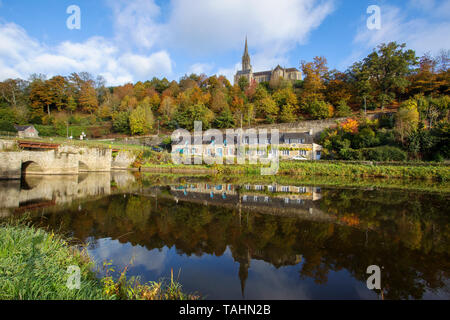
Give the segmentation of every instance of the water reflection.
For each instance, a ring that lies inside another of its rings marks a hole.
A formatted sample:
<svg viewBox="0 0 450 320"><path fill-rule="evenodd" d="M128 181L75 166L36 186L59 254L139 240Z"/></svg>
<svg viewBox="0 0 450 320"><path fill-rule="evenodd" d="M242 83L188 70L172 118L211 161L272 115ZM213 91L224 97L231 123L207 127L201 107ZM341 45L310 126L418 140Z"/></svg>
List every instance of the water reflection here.
<svg viewBox="0 0 450 320"><path fill-rule="evenodd" d="M112 189L119 187L122 191L134 183L136 179L131 173L124 171L118 171L110 173L94 173L84 174L77 176L70 175L66 176L27 176L22 178L22 180L0 181L0 216L6 217L14 213L20 213L35 209L61 205L70 204L76 200L106 196L111 194Z"/></svg>
<svg viewBox="0 0 450 320"><path fill-rule="evenodd" d="M376 299L380 294L368 290L365 285L367 266L375 264L383 267L382 282L384 297L390 299L449 298L449 234L448 195L400 191L322 188L315 186L279 184L231 184L206 181L144 181L124 172L110 178L99 175L87 176L76 181L67 180L59 186L51 179L28 185L31 189L25 190L14 184L0 187L0 195L11 208L18 208L35 201L53 201L55 205L34 207L33 221L90 243L89 252L100 262L110 258L121 269L132 261L131 274L142 276L143 280L152 280L169 275L172 267L176 275L180 269L180 280L187 291L197 291L211 299L325 299L329 298Z"/></svg>

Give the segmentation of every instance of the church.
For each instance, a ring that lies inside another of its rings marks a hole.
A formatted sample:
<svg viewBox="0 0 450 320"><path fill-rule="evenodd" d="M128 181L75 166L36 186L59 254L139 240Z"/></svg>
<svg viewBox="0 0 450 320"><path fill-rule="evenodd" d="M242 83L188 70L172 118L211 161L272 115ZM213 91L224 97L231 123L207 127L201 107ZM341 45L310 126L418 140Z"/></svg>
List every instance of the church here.
<svg viewBox="0 0 450 320"><path fill-rule="evenodd" d="M268 82L272 79L277 79L281 78L287 80L293 81L302 80L302 73L298 69L294 68L283 68L279 65L274 69L270 71L254 72L253 71L250 61L250 56L248 50L247 38L246 37L245 44L244 54L242 58L242 70L237 72L234 79L234 83L238 83L239 79L243 77L247 78L250 84L253 80L257 83Z"/></svg>

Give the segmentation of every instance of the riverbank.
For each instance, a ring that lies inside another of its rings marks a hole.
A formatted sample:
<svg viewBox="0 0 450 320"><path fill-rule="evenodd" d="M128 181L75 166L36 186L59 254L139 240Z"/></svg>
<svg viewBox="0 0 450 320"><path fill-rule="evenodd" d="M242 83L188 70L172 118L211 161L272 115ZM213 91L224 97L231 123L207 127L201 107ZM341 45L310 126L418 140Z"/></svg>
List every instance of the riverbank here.
<svg viewBox="0 0 450 320"><path fill-rule="evenodd" d="M341 161L330 162L314 161L281 161L277 175L282 176L307 177L316 176L327 177L378 178L439 181L441 182L450 181L450 166L445 164L403 163L399 164L395 163L390 164L386 163L379 164L371 162L354 163ZM140 170L144 172L184 174L206 174L227 176L246 175L260 175L261 171L261 165L179 165L169 164L163 165L147 164Z"/></svg>
<svg viewBox="0 0 450 320"><path fill-rule="evenodd" d="M105 276L99 277L98 272L94 271L94 263L86 252L70 245L67 241L60 236L31 226L5 224L0 226L0 300L185 300L199 299L195 296L183 293L180 284L171 279L167 281L151 282L141 285L136 279L126 279L126 269L120 273L118 277L113 276L114 269L108 264L104 264L107 268ZM69 266L77 266L80 271L80 289L70 289L68 284L69 277L76 273L68 273Z"/></svg>

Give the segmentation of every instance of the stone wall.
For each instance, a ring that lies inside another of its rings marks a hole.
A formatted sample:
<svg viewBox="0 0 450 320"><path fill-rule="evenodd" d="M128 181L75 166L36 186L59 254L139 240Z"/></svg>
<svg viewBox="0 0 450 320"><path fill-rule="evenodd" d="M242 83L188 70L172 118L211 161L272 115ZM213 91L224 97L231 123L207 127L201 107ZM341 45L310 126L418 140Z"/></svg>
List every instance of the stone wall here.
<svg viewBox="0 0 450 320"><path fill-rule="evenodd" d="M312 131L314 138L317 141L323 131L328 128L333 127L342 122L348 119L344 117L342 118L337 118L321 120L300 121L298 122L290 123L274 124L260 125L250 128L265 129L277 129L281 132L287 133L292 132L308 132ZM378 117L378 114L367 115L368 118L372 120ZM248 129L250 127L244 127L244 129Z"/></svg>
<svg viewBox="0 0 450 320"><path fill-rule="evenodd" d="M16 146L16 142L12 140L0 140L0 151L15 149L13 148Z"/></svg>
<svg viewBox="0 0 450 320"><path fill-rule="evenodd" d="M132 152L120 151L116 156L112 158L111 167L111 169L122 170L130 168L130 167L136 159L136 154L135 156Z"/></svg>

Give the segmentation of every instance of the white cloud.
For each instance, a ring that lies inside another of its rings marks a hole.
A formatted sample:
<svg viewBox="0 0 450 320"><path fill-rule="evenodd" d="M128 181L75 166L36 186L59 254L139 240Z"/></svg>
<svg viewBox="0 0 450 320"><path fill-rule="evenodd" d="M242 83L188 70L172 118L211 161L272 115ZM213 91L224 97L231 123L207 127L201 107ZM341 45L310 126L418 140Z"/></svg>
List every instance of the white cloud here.
<svg viewBox="0 0 450 320"><path fill-rule="evenodd" d="M108 0L108 3L113 10L114 18L114 25L116 34L116 38L119 43L129 45L135 45L139 47L150 48L157 42L160 37L160 25L155 21L160 14L160 7L152 0L134 0L130 1L126 0Z"/></svg>
<svg viewBox="0 0 450 320"><path fill-rule="evenodd" d="M213 69L213 65L212 64L204 63L196 63L191 66L190 67L187 73L188 74L193 74L191 73L200 74L208 74Z"/></svg>
<svg viewBox="0 0 450 320"><path fill-rule="evenodd" d="M132 40L134 46L148 48L153 45L171 49L181 50L187 54L198 56L205 56L243 49L244 39L247 34L252 53L252 63L255 70L274 68L278 64L285 64L287 60L286 55L296 45L306 43L311 32L320 25L325 18L334 10L334 0L226 0L172 0L168 6L164 22L158 21L161 13L154 0L111 1L111 6L114 10L115 30L121 39L127 38L124 43L129 47ZM192 65L190 71L197 70L197 73L209 71L209 67L215 64L212 60ZM224 69L219 69L217 73L222 73Z"/></svg>
<svg viewBox="0 0 450 320"><path fill-rule="evenodd" d="M369 30L366 26L365 21L361 21L362 27L358 31L354 39L354 50L351 56L346 59L341 65L341 67L347 67L349 63L353 62L362 58L370 52L374 48L380 44L395 41L398 43L406 43L408 48L415 50L417 55L422 55L428 52L436 55L441 49L450 48L450 39L447 34L450 34L450 21L445 19L429 18L436 15L436 8L442 8L437 6L432 1L429 15L421 11L423 15L419 18L400 8L393 6L381 6L382 22L381 30ZM412 0L410 4L420 6L423 1L417 0ZM448 1L440 6L444 6L450 2Z"/></svg>
<svg viewBox="0 0 450 320"><path fill-rule="evenodd" d="M318 27L326 16L333 11L333 1L301 0L249 0L245 1L237 0L198 0L194 1L184 0L173 0L169 19L163 30L168 38L170 45L196 52L218 52L225 50L242 48L244 36L248 35L253 47L258 50L271 48L284 50L297 44L305 43L309 34L314 28Z"/></svg>
<svg viewBox="0 0 450 320"><path fill-rule="evenodd" d="M248 35L252 56L252 63L255 70L271 69L278 64L286 65L288 52L297 45L306 43L311 31L318 27L333 10L335 0L226 0L173 0L163 8L168 8L163 17L161 7L153 0L107 0L113 15L114 36L110 39L95 36L83 42L68 41L52 46L48 46L30 37L24 29L13 23L0 24L0 80L13 76L27 77L32 73L44 73L48 75L63 74L74 72L87 71L93 74L102 74L107 80L109 85L121 84L125 81L145 80L154 76L171 77L174 65L169 54L169 50L179 50L190 55L209 57L233 50L243 50L244 35ZM202 73L224 72L231 81L230 69L235 69L235 65L215 70L217 62L204 60L191 66L191 72Z"/></svg>
<svg viewBox="0 0 450 320"><path fill-rule="evenodd" d="M93 37L81 43L66 41L54 47L49 47L29 37L24 29L13 23L0 24L0 41L2 45L0 49L0 80L12 77L26 78L33 73L43 73L49 76L60 74L69 74L73 72L87 71L91 73L104 76L109 85L116 85L139 80L146 80L154 76L158 77L172 73L172 62L169 54L165 51L158 51L148 55L141 55L119 50L116 44L101 37Z"/></svg>

